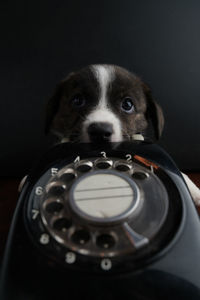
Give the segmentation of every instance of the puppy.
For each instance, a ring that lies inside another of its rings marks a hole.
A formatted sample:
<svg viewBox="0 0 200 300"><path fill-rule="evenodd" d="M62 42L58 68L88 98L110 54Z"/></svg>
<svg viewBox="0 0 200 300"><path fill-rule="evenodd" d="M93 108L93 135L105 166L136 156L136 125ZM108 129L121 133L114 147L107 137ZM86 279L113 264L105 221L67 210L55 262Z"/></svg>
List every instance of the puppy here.
<svg viewBox="0 0 200 300"><path fill-rule="evenodd" d="M140 78L121 67L112 65L90 65L77 72L73 72L66 78L58 84L54 94L47 104L46 125L46 134L50 131L57 136L60 142L70 141L73 142L118 142L127 140L146 139L156 142L162 134L164 123L163 111L153 98L150 89ZM196 205L200 205L200 191L187 176L183 174L185 180L188 186Z"/></svg>

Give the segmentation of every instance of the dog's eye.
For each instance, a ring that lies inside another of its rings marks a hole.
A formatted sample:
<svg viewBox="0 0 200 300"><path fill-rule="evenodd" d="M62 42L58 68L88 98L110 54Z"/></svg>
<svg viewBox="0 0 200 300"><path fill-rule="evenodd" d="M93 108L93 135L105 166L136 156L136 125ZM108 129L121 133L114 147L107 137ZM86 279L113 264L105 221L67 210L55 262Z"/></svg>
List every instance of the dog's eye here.
<svg viewBox="0 0 200 300"><path fill-rule="evenodd" d="M84 97L80 95L78 95L74 97L71 102L73 107L76 108L81 108L85 105L85 101L86 102Z"/></svg>
<svg viewBox="0 0 200 300"><path fill-rule="evenodd" d="M132 99L128 97L126 97L126 99L125 97L121 103L121 109L126 112L128 113L132 113L135 109Z"/></svg>

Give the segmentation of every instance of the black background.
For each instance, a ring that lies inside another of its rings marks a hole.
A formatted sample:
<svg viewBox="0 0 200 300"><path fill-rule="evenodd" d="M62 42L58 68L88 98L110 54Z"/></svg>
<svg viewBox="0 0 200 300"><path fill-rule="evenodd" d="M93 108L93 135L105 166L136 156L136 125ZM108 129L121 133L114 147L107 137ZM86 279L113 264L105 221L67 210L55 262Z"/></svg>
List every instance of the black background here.
<svg viewBox="0 0 200 300"><path fill-rule="evenodd" d="M190 170L200 170L200 20L200 0L151 1L137 0L65 1L16 1L1 1L1 62L0 85L1 96L0 100L1 158L1 176L22 176L27 172L32 163L48 146L48 140L44 134L44 112L45 104L52 93L56 84L71 71L75 70L92 63L108 63L120 65L136 73L152 87L153 94L164 110L165 118L165 128L161 142L162 146L170 153L181 169Z"/></svg>

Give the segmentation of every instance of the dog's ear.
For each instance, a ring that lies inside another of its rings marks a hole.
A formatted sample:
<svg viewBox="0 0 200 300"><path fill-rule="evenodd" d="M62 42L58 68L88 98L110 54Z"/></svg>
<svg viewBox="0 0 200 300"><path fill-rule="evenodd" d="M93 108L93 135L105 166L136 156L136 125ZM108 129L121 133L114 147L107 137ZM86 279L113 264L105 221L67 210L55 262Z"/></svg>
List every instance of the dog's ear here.
<svg viewBox="0 0 200 300"><path fill-rule="evenodd" d="M60 105L60 101L64 92L64 87L69 79L70 79L74 76L74 72L71 72L70 74L59 83L57 84L52 97L48 100L46 107L46 111L45 126L45 134L48 134L50 131L52 122L55 116L58 111Z"/></svg>
<svg viewBox="0 0 200 300"><path fill-rule="evenodd" d="M45 134L48 134L50 131L51 125L54 118L58 110L59 106L63 91L63 81L58 84L57 85L54 92L52 97L51 97L47 103L46 108L45 128Z"/></svg>
<svg viewBox="0 0 200 300"><path fill-rule="evenodd" d="M151 90L148 85L143 83L143 89L146 99L147 107L146 114L146 118L148 123L147 130L146 134L150 136L153 140L157 140L161 137L164 126L164 117L163 112L161 108L153 98L152 95Z"/></svg>

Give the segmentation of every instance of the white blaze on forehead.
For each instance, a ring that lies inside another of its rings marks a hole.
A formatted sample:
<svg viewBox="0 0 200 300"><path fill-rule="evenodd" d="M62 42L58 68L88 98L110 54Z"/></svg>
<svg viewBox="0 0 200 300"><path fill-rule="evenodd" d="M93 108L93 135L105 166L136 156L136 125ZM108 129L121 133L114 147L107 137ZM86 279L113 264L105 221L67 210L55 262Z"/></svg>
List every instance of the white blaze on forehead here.
<svg viewBox="0 0 200 300"><path fill-rule="evenodd" d="M113 125L113 133L111 137L111 141L113 142L117 142L122 140L121 125L121 123L117 115L112 111L110 106L108 106L108 101L107 97L109 84L114 80L115 75L115 71L113 67L111 66L98 65L94 65L93 64L92 69L97 80L99 85L100 93L97 106L96 107L87 117L83 125L83 139L88 142L89 141L89 137L87 131L89 125L96 122L107 122Z"/></svg>
<svg viewBox="0 0 200 300"><path fill-rule="evenodd" d="M109 84L113 81L114 77L114 69L112 66L94 65L93 64L92 68L94 72L96 78L98 82L100 90L100 94L98 107L106 107L107 105L107 92Z"/></svg>

